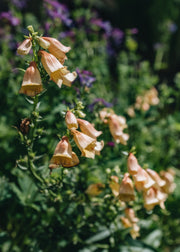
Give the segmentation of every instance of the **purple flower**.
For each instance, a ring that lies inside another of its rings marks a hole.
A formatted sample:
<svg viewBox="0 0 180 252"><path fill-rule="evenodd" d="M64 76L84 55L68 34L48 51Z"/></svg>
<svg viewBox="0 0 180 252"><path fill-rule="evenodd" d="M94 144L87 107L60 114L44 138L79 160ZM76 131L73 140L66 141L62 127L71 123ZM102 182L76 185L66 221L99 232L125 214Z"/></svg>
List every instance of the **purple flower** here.
<svg viewBox="0 0 180 252"><path fill-rule="evenodd" d="M59 3L58 1L52 0L44 0L44 6L46 9L48 16L53 19L53 20L57 18L61 20L65 25L69 27L70 26L72 25L72 21L69 17L69 11L67 7L63 4Z"/></svg>
<svg viewBox="0 0 180 252"><path fill-rule="evenodd" d="M130 28L130 33L133 34L137 34L138 33L138 29L136 28L132 28L131 30Z"/></svg>
<svg viewBox="0 0 180 252"><path fill-rule="evenodd" d="M27 2L30 0L10 0L11 3L18 8L21 9L25 8L27 6Z"/></svg>
<svg viewBox="0 0 180 252"><path fill-rule="evenodd" d="M111 25L109 21L102 21L102 19L98 18L93 18L90 20L91 24L95 25L103 29L105 29L103 30L107 33L105 34L109 34L110 33L112 29Z"/></svg>
<svg viewBox="0 0 180 252"><path fill-rule="evenodd" d="M85 70L81 70L77 68L76 71L77 71L81 86L85 86L89 88L93 85L91 84L96 81L96 78L91 75L93 75L92 72Z"/></svg>
<svg viewBox="0 0 180 252"><path fill-rule="evenodd" d="M0 19L2 19L3 20L4 19L6 20L11 24L9 25L16 26L20 24L20 20L12 15L11 11L7 11L9 12L1 12L0 15Z"/></svg>
<svg viewBox="0 0 180 252"><path fill-rule="evenodd" d="M94 99L93 103L91 103L88 107L91 112L94 110L94 106L97 104L100 104L106 107L112 107L113 105L113 104L106 101L102 98L98 98Z"/></svg>
<svg viewBox="0 0 180 252"><path fill-rule="evenodd" d="M74 38L75 36L75 32L71 30L69 31L61 32L59 36L59 39L62 39L67 37Z"/></svg>
<svg viewBox="0 0 180 252"><path fill-rule="evenodd" d="M107 142L107 145L111 147L114 147L115 145L115 143L113 142Z"/></svg>
<svg viewBox="0 0 180 252"><path fill-rule="evenodd" d="M174 23L172 22L168 24L168 30L172 33L176 32L178 28L178 26Z"/></svg>

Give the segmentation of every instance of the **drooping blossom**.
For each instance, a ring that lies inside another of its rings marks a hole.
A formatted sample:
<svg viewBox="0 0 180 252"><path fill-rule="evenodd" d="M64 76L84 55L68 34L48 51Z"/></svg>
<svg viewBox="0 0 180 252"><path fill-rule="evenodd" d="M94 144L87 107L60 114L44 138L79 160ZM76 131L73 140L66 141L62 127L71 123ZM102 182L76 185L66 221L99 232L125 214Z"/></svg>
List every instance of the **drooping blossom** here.
<svg viewBox="0 0 180 252"><path fill-rule="evenodd" d="M135 200L135 195L133 183L129 175L129 173L125 173L124 176L124 177L120 185L119 194L119 196L118 196L120 200L127 202Z"/></svg>
<svg viewBox="0 0 180 252"><path fill-rule="evenodd" d="M48 51L58 59L61 63L62 64L64 64L65 59L67 59L66 53L70 51L69 50L72 48L63 45L61 42L54 38L48 37L41 37L40 36L39 41L40 46L44 48L44 49L48 49Z"/></svg>
<svg viewBox="0 0 180 252"><path fill-rule="evenodd" d="M116 176L111 176L110 178L109 187L111 188L112 192L115 197L118 197L120 189L119 178Z"/></svg>
<svg viewBox="0 0 180 252"><path fill-rule="evenodd" d="M66 168L75 166L79 164L79 160L77 156L72 150L71 146L69 142L68 137L64 136L63 136L61 141L58 143L56 147L52 158L50 161L50 163L49 168L52 169L56 168L60 166L66 167L68 167Z"/></svg>
<svg viewBox="0 0 180 252"><path fill-rule="evenodd" d="M46 52L46 51L41 50L40 49L39 54L41 57L41 61L43 65L43 66L50 77L50 79L56 83L60 88L62 85L63 84L70 87L72 82L76 79L77 75L77 74L75 71L71 73L71 72L67 70L67 67L63 66L57 59L54 55L51 54Z"/></svg>
<svg viewBox="0 0 180 252"><path fill-rule="evenodd" d="M82 132L87 135L95 139L102 134L102 131L97 131L91 123L85 120L81 119L77 119L77 121L79 125Z"/></svg>
<svg viewBox="0 0 180 252"><path fill-rule="evenodd" d="M85 193L92 197L94 196L98 196L99 194L103 192L103 190L105 187L105 185L101 183L97 183L95 184L90 184L86 190Z"/></svg>
<svg viewBox="0 0 180 252"><path fill-rule="evenodd" d="M132 176L134 177L133 178L135 185L136 189L139 191L145 191L152 187L155 183L155 182L144 169L139 166L138 165L138 170L136 174Z"/></svg>
<svg viewBox="0 0 180 252"><path fill-rule="evenodd" d="M71 129L71 131L73 135L74 140L76 144L80 150L81 151L81 155L85 157L92 158L94 159L95 155L96 139L92 138L85 134L79 131L73 129L72 131Z"/></svg>
<svg viewBox="0 0 180 252"><path fill-rule="evenodd" d="M34 96L42 92L43 90L43 88L40 74L35 62L31 62L29 67L27 69L24 75L22 85L19 91L19 93L25 94L25 95L33 97Z"/></svg>
<svg viewBox="0 0 180 252"><path fill-rule="evenodd" d="M17 49L17 53L20 55L27 55L30 51L32 47L32 45L31 38L28 38L26 39L19 45Z"/></svg>

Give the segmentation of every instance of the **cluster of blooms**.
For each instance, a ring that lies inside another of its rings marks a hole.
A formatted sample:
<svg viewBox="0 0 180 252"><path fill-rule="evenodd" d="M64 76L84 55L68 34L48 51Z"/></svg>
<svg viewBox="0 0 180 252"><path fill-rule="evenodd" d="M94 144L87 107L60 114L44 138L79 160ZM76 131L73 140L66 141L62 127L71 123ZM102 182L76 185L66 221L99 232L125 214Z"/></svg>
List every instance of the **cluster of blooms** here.
<svg viewBox="0 0 180 252"><path fill-rule="evenodd" d="M145 92L143 96L137 96L136 101L134 105L128 108L127 112L129 116L134 117L135 115L135 109L140 110L146 111L149 110L150 106L157 105L159 102L158 93L156 88L154 87L149 90Z"/></svg>
<svg viewBox="0 0 180 252"><path fill-rule="evenodd" d="M156 205L160 205L163 210L165 208L164 203L167 198L169 193L173 191L175 187L174 180L174 175L172 170L164 171L161 172L160 175L155 171L151 169L143 169L139 164L135 156L130 152L128 159L127 166L128 164L128 173L125 173L124 177L120 185L119 194L118 196L120 200L127 202L135 199L134 185L138 192L143 192L144 206L147 210L152 210ZM132 176L132 179L129 177Z"/></svg>
<svg viewBox="0 0 180 252"><path fill-rule="evenodd" d="M70 72L64 64L65 59L67 59L66 53L72 48L67 47L54 38L46 37L38 37L37 35L36 39L37 43L43 48L48 50L49 52L42 50L38 50L38 54L41 58L41 62L44 68L50 77L51 80L56 83L60 88L62 84L67 86L71 86L71 84L77 76L77 72ZM19 92L32 97L42 92L43 88L40 73L38 69L36 61L32 61L26 71L23 80L21 88ZM21 55L27 55L30 51L32 47L33 40L32 36L30 36L24 40L17 49L17 53Z"/></svg>
<svg viewBox="0 0 180 252"><path fill-rule="evenodd" d="M129 138L129 136L128 134L123 132L124 129L127 128L126 120L125 117L121 116L115 114L113 110L108 108L104 108L98 113L100 114L100 118L104 123L109 125L109 127L111 134L113 137L116 143L120 143L124 145L126 145Z"/></svg>
<svg viewBox="0 0 180 252"><path fill-rule="evenodd" d="M174 177L174 173L172 169L165 171L161 171L160 175L152 169L143 169L139 164L135 156L131 153L130 153L127 160L128 172L124 174L123 180L119 184L119 178L116 176L110 176L109 186L111 189L113 195L122 203L122 206L125 206L125 216L122 216L121 219L122 223L125 228L131 228L130 232L132 237L135 238L139 236L139 232L140 228L137 224L138 220L135 216L134 210L130 208L126 208L126 203L130 202L135 200L135 195L134 185L138 192L142 192L144 203L144 208L148 210L152 210L156 205L160 205L163 210L165 207L164 203L168 196L168 194L172 193L175 188ZM96 196L103 192L105 185L101 183L92 184L87 188L86 193L90 196Z"/></svg>
<svg viewBox="0 0 180 252"><path fill-rule="evenodd" d="M85 120L77 118L76 117L71 111L67 111L65 118L66 123L67 127L70 131L76 144L81 152L81 156L83 156L89 158L95 158L95 155L100 155L100 151L102 150L104 146L104 142L103 141L99 142L97 141L97 137L101 135L103 131L97 131L92 124ZM57 167L61 165L64 167L71 167L76 165L79 164L79 160L76 154L73 152L67 136L63 136L62 140L60 141L56 147L54 154L50 162L50 164L49 168L52 169ZM79 126L81 131L77 131Z"/></svg>

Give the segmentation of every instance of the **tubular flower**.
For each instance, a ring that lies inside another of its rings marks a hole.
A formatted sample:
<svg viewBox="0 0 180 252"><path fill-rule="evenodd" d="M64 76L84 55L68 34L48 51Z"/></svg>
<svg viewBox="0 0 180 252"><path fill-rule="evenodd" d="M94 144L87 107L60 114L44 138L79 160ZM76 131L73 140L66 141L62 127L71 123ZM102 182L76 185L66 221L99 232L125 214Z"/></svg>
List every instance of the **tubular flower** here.
<svg viewBox="0 0 180 252"><path fill-rule="evenodd" d="M93 158L94 160L95 155L96 139L94 139L83 133L73 129L72 131L71 129L71 131L73 135L74 140L76 143L82 154L82 156L88 157L89 158Z"/></svg>
<svg viewBox="0 0 180 252"><path fill-rule="evenodd" d="M51 54L46 52L46 51L41 50L40 49L39 54L41 57L41 61L43 65L43 66L50 77L50 79L56 83L60 88L62 85L63 84L70 87L72 82L74 81L77 76L77 74L76 72L72 72L72 73L67 70L67 67L63 66L56 58L55 56Z"/></svg>
<svg viewBox="0 0 180 252"><path fill-rule="evenodd" d="M140 236L139 231L140 231L140 227L135 223L133 223L132 228L130 231L131 237L134 239L136 239L136 237Z"/></svg>
<svg viewBox="0 0 180 252"><path fill-rule="evenodd" d="M72 153L72 149L67 137L65 136L63 136L62 139L57 145L55 149L54 154L50 162L49 168L51 169L59 167L61 165L64 167L71 167L75 166L79 164L79 160L77 156L73 151Z"/></svg>
<svg viewBox="0 0 180 252"><path fill-rule="evenodd" d="M64 64L65 59L67 59L66 54L66 53L70 51L71 48L69 47L64 46L63 44L56 39L55 38L47 37L41 37L40 36L39 41L40 46L44 48L44 49L48 49L48 51L56 57L61 63L62 64Z"/></svg>
<svg viewBox="0 0 180 252"><path fill-rule="evenodd" d="M117 197L119 195L120 187L119 180L117 176L111 176L110 179L111 179L109 183L109 187L110 187L114 196Z"/></svg>
<svg viewBox="0 0 180 252"><path fill-rule="evenodd" d="M146 169L147 172L150 176L155 182L154 188L155 187L159 188L165 186L166 183L165 180L162 180L157 172L151 169Z"/></svg>
<svg viewBox="0 0 180 252"><path fill-rule="evenodd" d="M79 125L82 132L87 135L95 139L102 134L102 131L98 131L94 128L92 124L85 120L81 119L77 119Z"/></svg>
<svg viewBox="0 0 180 252"><path fill-rule="evenodd" d="M123 117L118 116L115 114L109 116L109 128L111 133L113 137L116 142L116 143L120 143L126 145L126 141L129 139L129 135L124 133L123 134L123 130L127 127L125 118Z"/></svg>
<svg viewBox="0 0 180 252"><path fill-rule="evenodd" d="M132 223L136 223L140 220L135 216L135 213L133 209L131 208L126 208L125 211L125 215Z"/></svg>
<svg viewBox="0 0 180 252"><path fill-rule="evenodd" d="M137 174L139 166L138 162L135 156L134 156L131 152L128 157L127 164L128 168L128 172L132 175L133 175Z"/></svg>
<svg viewBox="0 0 180 252"><path fill-rule="evenodd" d="M28 38L24 40L17 49L17 53L20 55L27 55L31 49L32 45L31 38Z"/></svg>
<svg viewBox="0 0 180 252"><path fill-rule="evenodd" d="M120 185L119 195L119 199L123 201L127 202L131 201L135 199L135 194L132 180L130 178L128 173L126 173L125 172L124 177Z"/></svg>
<svg viewBox="0 0 180 252"><path fill-rule="evenodd" d="M24 75L22 85L19 91L19 93L22 93L28 96L30 96L32 97L42 92L43 88L41 80L41 77L38 69L35 62L31 62L29 67L27 69Z"/></svg>
<svg viewBox="0 0 180 252"><path fill-rule="evenodd" d="M137 173L134 176L133 174L133 179L135 183L135 186L138 191L142 191L147 190L155 184L155 181L150 177L146 171L139 166L138 169Z"/></svg>
<svg viewBox="0 0 180 252"><path fill-rule="evenodd" d="M151 187L150 189L145 192L144 192L143 196L144 200L144 206L148 211L154 209L152 208L156 207L154 206L159 204L159 200L157 199L156 190L155 188Z"/></svg>
<svg viewBox="0 0 180 252"><path fill-rule="evenodd" d="M98 184L93 184L89 185L85 192L87 194L92 197L95 196L99 195L103 190L105 186L105 185L101 183L96 183Z"/></svg>
<svg viewBox="0 0 180 252"><path fill-rule="evenodd" d="M160 174L163 180L165 180L166 184L162 187L162 189L165 193L169 194L173 192L176 186L176 184L174 182L174 171L171 170L173 169L170 169L166 171L161 171Z"/></svg>
<svg viewBox="0 0 180 252"><path fill-rule="evenodd" d="M76 117L71 111L67 111L65 118L65 121L68 129L77 129L78 127L78 123Z"/></svg>

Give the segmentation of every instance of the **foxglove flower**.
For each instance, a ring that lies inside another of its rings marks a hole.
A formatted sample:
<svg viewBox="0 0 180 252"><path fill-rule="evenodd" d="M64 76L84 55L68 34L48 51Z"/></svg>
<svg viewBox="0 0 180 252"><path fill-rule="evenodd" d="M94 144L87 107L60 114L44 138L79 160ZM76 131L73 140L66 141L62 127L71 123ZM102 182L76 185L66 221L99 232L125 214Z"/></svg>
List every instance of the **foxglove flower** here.
<svg viewBox="0 0 180 252"><path fill-rule="evenodd" d="M32 45L31 38L28 38L26 39L21 43L17 49L17 53L20 55L27 55L28 54L32 47Z"/></svg>
<svg viewBox="0 0 180 252"><path fill-rule="evenodd" d="M79 160L77 156L73 151L72 153L72 149L68 139L68 137L64 136L63 135L62 139L57 145L55 149L54 154L50 162L49 168L51 169L59 167L61 165L64 167L71 167L75 166L79 164Z"/></svg>
<svg viewBox="0 0 180 252"><path fill-rule="evenodd" d="M103 185L105 184L99 183L95 183L97 184L93 184L89 185L85 192L87 194L92 197L94 196L98 196L103 190L105 186Z"/></svg>
<svg viewBox="0 0 180 252"><path fill-rule="evenodd" d="M128 157L127 164L128 168L128 172L132 175L133 175L137 174L139 166L138 162L135 156L134 156L131 152Z"/></svg>
<svg viewBox="0 0 180 252"><path fill-rule="evenodd" d="M63 44L56 39L55 38L47 37L41 37L40 36L39 41L40 46L44 48L44 49L48 49L48 51L58 59L61 63L62 64L64 64L65 59L67 59L66 54L71 48L69 47L64 46Z"/></svg>
<svg viewBox="0 0 180 252"><path fill-rule="evenodd" d="M135 183L135 186L138 191L143 191L147 190L152 187L155 183L155 181L150 177L146 171L139 166L138 169L137 173L134 176L133 174L133 179Z"/></svg>
<svg viewBox="0 0 180 252"><path fill-rule="evenodd" d="M42 87L41 77L38 69L35 62L31 62L29 67L27 69L24 75L24 76L21 88L20 87L19 93L22 93L28 96L30 96L32 97L38 94L43 91L43 85Z"/></svg>
<svg viewBox="0 0 180 252"><path fill-rule="evenodd" d="M125 214L128 219L133 223L137 223L139 220L135 215L135 213L133 209L134 208L126 208L125 210Z"/></svg>
<svg viewBox="0 0 180 252"><path fill-rule="evenodd" d="M71 129L71 131L73 135L74 140L76 143L82 154L82 156L90 158L93 158L94 160L95 155L96 139L92 138L89 136L83 133L73 129L72 131Z"/></svg>
<svg viewBox="0 0 180 252"><path fill-rule="evenodd" d="M154 186L155 187L159 188L158 189L164 186L165 186L166 183L165 180L162 180L157 172L151 169L146 169L147 172L150 176L156 183Z"/></svg>
<svg viewBox="0 0 180 252"><path fill-rule="evenodd" d="M124 145L126 145L127 140L129 139L129 135L123 132L123 130L127 127L125 118L121 116L118 116L115 114L109 116L109 127L111 134L113 137L116 143L120 143Z"/></svg>
<svg viewBox="0 0 180 252"><path fill-rule="evenodd" d="M92 124L85 120L81 119L77 119L77 121L79 125L82 132L87 135L95 139L102 134L102 131L97 131Z"/></svg>
<svg viewBox="0 0 180 252"><path fill-rule="evenodd" d="M162 171L161 170L160 175L163 180L165 180L166 184L162 187L162 189L165 193L169 194L173 192L176 186L176 184L174 182L174 172L170 169L166 170L168 171Z"/></svg>
<svg viewBox="0 0 180 252"><path fill-rule="evenodd" d="M119 195L119 199L123 201L127 202L131 201L135 199L135 194L132 180L130 178L128 173L126 173L125 172L124 177L120 185Z"/></svg>
<svg viewBox="0 0 180 252"><path fill-rule="evenodd" d="M111 189L114 196L117 197L119 194L120 187L119 180L117 176L111 176L110 179L111 179L109 185L109 186Z"/></svg>
<svg viewBox="0 0 180 252"><path fill-rule="evenodd" d="M67 67L65 67L57 60L55 56L51 54L46 52L46 51L41 50L40 49L39 54L41 57L41 61L43 65L43 66L50 77L50 79L56 83L60 88L62 85L63 84L67 86L71 86L71 84L75 79L77 77L77 73L75 72L70 73L67 69Z"/></svg>
<svg viewBox="0 0 180 252"><path fill-rule="evenodd" d="M148 191L144 192L143 196L144 200L144 206L148 211L152 210L155 206L159 204L159 201L156 196L156 192L155 188L151 187Z"/></svg>

